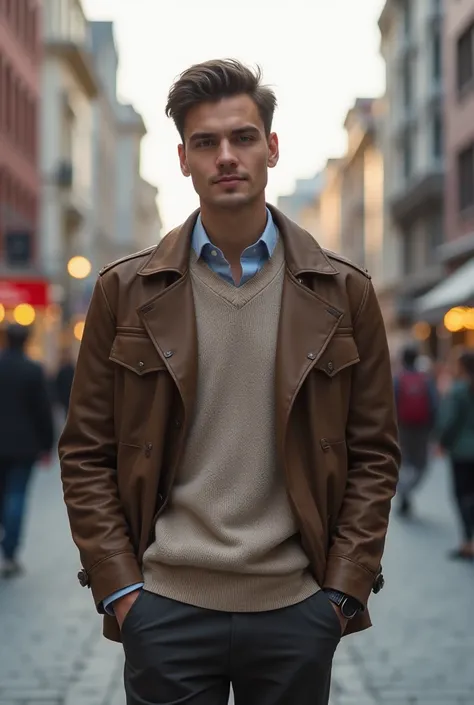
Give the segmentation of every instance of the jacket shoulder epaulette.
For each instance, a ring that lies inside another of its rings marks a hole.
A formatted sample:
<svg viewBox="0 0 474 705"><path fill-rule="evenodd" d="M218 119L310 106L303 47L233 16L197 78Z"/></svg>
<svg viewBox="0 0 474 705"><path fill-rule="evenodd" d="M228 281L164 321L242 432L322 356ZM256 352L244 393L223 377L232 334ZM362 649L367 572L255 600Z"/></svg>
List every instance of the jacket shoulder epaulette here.
<svg viewBox="0 0 474 705"><path fill-rule="evenodd" d="M353 268L363 274L366 278L371 279L371 275L367 269L355 263L351 260L338 253L328 250L324 249L325 254L331 259L334 259L343 263Z"/></svg>
<svg viewBox="0 0 474 705"><path fill-rule="evenodd" d="M99 272L99 276L101 276L108 271L118 265L124 262L141 257L149 255L155 248L156 250L156 245L153 245L138 252L132 253L116 260L104 266Z"/></svg>

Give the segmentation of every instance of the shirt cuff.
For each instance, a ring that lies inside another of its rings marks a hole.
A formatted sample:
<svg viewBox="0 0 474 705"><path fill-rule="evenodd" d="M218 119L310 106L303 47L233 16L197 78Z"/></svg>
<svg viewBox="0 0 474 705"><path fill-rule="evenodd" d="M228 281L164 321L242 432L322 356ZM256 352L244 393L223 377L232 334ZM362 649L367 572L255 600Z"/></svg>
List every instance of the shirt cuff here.
<svg viewBox="0 0 474 705"><path fill-rule="evenodd" d="M136 590L143 588L144 582L140 583L137 583L122 589L114 593L103 600L103 604L104 610L108 615L113 616L115 615L112 603L118 599Z"/></svg>

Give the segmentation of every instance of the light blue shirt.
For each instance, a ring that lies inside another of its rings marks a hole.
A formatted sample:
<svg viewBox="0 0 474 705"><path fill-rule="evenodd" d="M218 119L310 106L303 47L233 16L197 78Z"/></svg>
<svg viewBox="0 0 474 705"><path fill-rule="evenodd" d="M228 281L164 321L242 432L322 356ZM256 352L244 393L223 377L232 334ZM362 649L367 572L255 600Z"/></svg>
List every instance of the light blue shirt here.
<svg viewBox="0 0 474 705"><path fill-rule="evenodd" d="M267 221L265 229L258 241L243 251L241 256L242 276L239 286L241 286L258 273L273 254L278 240L278 232L270 212L267 208ZM213 271L229 283L235 286L230 265L221 250L213 245L209 238L199 215L195 225L192 237L192 246L198 257L202 259ZM135 590L143 588L143 583L137 583L114 593L103 601L104 610L110 615L114 615L112 603L116 600Z"/></svg>
<svg viewBox="0 0 474 705"><path fill-rule="evenodd" d="M238 286L241 286L258 273L273 254L278 240L278 232L271 214L267 208L267 221L265 229L258 241L244 250L241 256L242 278ZM192 238L192 246L197 255L216 273L229 283L235 285L229 264L221 250L213 245L209 238L199 215L194 230Z"/></svg>

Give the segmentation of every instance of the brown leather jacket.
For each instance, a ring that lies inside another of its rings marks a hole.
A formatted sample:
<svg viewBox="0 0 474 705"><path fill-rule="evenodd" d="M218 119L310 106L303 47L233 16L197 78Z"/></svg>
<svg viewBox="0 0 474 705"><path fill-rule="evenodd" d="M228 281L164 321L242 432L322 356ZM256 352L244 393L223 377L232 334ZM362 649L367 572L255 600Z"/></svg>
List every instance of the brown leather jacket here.
<svg viewBox="0 0 474 705"><path fill-rule="evenodd" d="M103 613L101 600L118 590L141 580L141 558L153 538L155 524L169 497L193 410L197 372L197 342L192 290L188 267L191 234L197 216L195 212L184 225L171 232L159 245L105 267L100 273L89 309L73 386L68 420L59 445L64 493L73 537L81 556L80 583L91 587L98 610ZM383 321L369 275L337 255L324 251L308 234L274 208L270 208L285 244L286 267L276 359L276 404L277 448L285 469L288 495L317 583L346 593L366 603L379 575L391 501L396 486L399 458L389 355ZM350 622L347 633L371 626L367 609ZM109 639L121 640L115 618L105 615L104 632Z"/></svg>

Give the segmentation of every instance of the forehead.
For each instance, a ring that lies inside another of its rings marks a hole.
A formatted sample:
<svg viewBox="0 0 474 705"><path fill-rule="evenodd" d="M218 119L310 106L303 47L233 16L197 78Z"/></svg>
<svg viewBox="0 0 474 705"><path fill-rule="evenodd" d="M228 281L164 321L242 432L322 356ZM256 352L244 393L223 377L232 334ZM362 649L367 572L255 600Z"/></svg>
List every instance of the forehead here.
<svg viewBox="0 0 474 705"><path fill-rule="evenodd" d="M206 102L192 108L186 116L185 129L185 135L188 139L194 132L219 133L226 133L245 125L252 125L263 130L263 123L255 102L247 95L240 95L222 99L217 102Z"/></svg>

